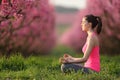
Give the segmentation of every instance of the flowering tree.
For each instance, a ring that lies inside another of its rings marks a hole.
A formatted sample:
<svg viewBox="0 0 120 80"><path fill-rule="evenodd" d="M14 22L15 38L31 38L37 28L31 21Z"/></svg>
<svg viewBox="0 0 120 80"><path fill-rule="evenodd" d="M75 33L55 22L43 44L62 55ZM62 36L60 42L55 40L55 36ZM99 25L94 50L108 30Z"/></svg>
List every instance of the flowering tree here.
<svg viewBox="0 0 120 80"><path fill-rule="evenodd" d="M54 15L54 10L52 6L50 4L49 6L48 0L1 0L0 3L0 39L0 51L8 54L14 51L19 51L23 53L24 55L28 55L28 53L36 53L43 54L47 53L51 50L55 43L55 35L54 26L55 22Z"/></svg>
<svg viewBox="0 0 120 80"><path fill-rule="evenodd" d="M73 25L73 28L76 28L74 29L72 29L71 32L66 32L61 39L61 43L63 43L69 45L75 49L78 50L80 47L81 49L81 43L82 43L86 40L84 39L86 38L82 39L80 37L85 35L86 34L82 32L80 28L78 31L78 26L79 28L81 27L80 23L82 19L83 16L87 14L93 14L97 16L100 16L102 19L103 26L102 31L100 35L101 47L102 52L110 54L108 53L120 53L118 45L119 47L120 43L120 31L119 33L120 27L119 28L120 22L119 23L120 18L120 1L118 0L94 0L90 1L92 0L87 0L87 5L86 9L80 11L79 15L77 16L79 16L76 22L74 23L78 25ZM74 43L77 43L73 45L72 45L74 41ZM78 45L80 46L75 46ZM79 31L79 35L78 33Z"/></svg>

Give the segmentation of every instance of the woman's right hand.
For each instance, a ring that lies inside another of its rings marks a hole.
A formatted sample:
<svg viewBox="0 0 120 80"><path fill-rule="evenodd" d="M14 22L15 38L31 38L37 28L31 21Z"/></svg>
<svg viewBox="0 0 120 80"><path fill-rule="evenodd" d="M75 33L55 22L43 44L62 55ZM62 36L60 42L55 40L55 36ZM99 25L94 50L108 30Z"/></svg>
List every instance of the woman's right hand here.
<svg viewBox="0 0 120 80"><path fill-rule="evenodd" d="M70 58L74 58L70 55L65 53L63 57L65 58L69 57Z"/></svg>
<svg viewBox="0 0 120 80"><path fill-rule="evenodd" d="M63 63L69 63L72 59L73 61L73 57L71 55L64 53L66 54L62 55L64 56L59 58L59 62L62 64Z"/></svg>

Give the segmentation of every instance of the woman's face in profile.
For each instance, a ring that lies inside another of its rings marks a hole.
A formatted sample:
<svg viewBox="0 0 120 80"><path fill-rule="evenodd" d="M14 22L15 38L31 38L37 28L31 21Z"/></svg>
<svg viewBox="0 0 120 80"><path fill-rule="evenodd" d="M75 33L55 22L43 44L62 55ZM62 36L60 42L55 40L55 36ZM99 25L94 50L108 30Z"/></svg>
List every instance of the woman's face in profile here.
<svg viewBox="0 0 120 80"><path fill-rule="evenodd" d="M85 17L82 19L81 25L82 27L82 31L88 31L88 27L89 29L88 24L88 23Z"/></svg>

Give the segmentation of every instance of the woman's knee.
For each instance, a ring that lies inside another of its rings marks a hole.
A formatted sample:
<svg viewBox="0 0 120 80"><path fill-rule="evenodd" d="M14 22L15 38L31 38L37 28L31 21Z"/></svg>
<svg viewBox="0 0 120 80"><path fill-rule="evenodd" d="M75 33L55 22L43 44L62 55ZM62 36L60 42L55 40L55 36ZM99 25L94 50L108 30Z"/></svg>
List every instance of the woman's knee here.
<svg viewBox="0 0 120 80"><path fill-rule="evenodd" d="M61 71L65 73L71 72L71 71L75 70L76 72L75 66L72 64L62 64L61 67Z"/></svg>
<svg viewBox="0 0 120 80"><path fill-rule="evenodd" d="M61 67L61 71L64 72L65 72L66 68L66 64L62 64Z"/></svg>

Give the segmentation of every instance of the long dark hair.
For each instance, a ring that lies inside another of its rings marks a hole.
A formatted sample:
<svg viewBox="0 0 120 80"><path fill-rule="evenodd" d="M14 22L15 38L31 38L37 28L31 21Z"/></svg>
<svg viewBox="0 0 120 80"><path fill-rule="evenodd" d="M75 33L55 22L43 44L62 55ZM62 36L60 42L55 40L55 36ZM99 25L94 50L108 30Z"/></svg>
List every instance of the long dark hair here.
<svg viewBox="0 0 120 80"><path fill-rule="evenodd" d="M91 14L89 15L87 15L85 16L87 21L91 23L92 23L92 29L94 29L97 25L97 32L99 35L102 29L102 22L100 17L99 16L95 16Z"/></svg>

